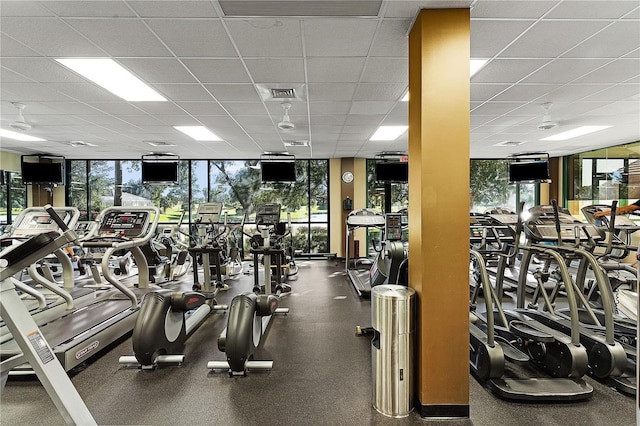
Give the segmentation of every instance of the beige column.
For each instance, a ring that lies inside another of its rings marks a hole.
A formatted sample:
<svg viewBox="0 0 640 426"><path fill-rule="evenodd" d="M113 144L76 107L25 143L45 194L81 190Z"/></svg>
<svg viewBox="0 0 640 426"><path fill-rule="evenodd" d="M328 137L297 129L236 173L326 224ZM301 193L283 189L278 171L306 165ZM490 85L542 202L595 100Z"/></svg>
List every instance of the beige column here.
<svg viewBox="0 0 640 426"><path fill-rule="evenodd" d="M423 417L442 417L463 418L469 416L469 278L468 274L469 258L469 180L470 82L469 71L470 49L470 11L466 9L421 10L409 34L409 284L417 292L417 355L416 394L418 409Z"/></svg>

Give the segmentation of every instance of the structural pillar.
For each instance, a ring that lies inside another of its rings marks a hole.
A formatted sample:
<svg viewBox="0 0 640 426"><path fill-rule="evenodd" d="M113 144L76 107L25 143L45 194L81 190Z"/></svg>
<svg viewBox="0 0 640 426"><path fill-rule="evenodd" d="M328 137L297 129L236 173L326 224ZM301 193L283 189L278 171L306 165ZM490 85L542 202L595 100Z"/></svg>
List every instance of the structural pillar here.
<svg viewBox="0 0 640 426"><path fill-rule="evenodd" d="M416 389L417 407L423 418L469 418L469 294L469 188L470 158L469 154L470 106L470 9L426 9L420 11L409 34L409 143L409 284L417 293Z"/></svg>

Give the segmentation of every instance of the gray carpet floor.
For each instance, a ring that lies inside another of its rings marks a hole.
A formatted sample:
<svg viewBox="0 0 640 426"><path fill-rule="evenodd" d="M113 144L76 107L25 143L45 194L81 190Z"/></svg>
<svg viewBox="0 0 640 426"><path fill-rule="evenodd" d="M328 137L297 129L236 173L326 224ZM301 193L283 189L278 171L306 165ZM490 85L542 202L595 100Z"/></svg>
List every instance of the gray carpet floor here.
<svg viewBox="0 0 640 426"><path fill-rule="evenodd" d="M185 363L180 366L166 366L154 371L143 371L118 365L119 356L132 354L131 340L127 338L111 348L95 361L72 372L72 380L97 422L102 425L355 425L418 424L483 425L636 425L634 399L590 378L585 379L595 388L593 397L585 402L566 404L517 404L498 399L470 378L470 419L453 421L426 421L415 413L404 419L390 419L376 412L371 405L371 377L370 340L355 336L355 326L370 324L370 301L359 299L343 273L344 264L329 260L299 261L298 278L291 283L294 290L280 304L291 308L288 316L274 317L257 359L274 359L273 371L234 378L209 372L206 361L225 359L217 349L216 340L226 323L226 314L215 314L209 317L187 342ZM57 425L65 423L40 384L34 380L10 378L0 400L0 424L5 425ZM228 303L235 294L252 289L253 276L243 275L229 282L231 288L218 296L219 303Z"/></svg>

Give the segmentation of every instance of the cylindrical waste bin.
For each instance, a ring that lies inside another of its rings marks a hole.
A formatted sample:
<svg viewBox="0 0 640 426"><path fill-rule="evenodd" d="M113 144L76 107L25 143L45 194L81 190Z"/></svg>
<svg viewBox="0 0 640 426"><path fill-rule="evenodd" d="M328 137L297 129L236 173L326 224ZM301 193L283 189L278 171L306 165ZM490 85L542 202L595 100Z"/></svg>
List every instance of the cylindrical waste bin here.
<svg viewBox="0 0 640 426"><path fill-rule="evenodd" d="M413 408L413 391L414 331L414 308L415 290L399 285L380 285L372 288L371 296L372 304L372 326L374 333L372 344L373 407L379 412L389 417L407 417Z"/></svg>

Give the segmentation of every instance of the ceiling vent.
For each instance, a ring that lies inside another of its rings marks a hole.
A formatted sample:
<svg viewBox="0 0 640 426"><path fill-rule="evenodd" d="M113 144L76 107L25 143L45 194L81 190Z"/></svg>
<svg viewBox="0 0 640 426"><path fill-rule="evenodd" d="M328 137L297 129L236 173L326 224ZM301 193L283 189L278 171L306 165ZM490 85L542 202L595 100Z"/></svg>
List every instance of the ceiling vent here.
<svg viewBox="0 0 640 426"><path fill-rule="evenodd" d="M170 142L164 141L143 141L146 143L152 146L157 147L171 147L176 146L175 144Z"/></svg>
<svg viewBox="0 0 640 426"><path fill-rule="evenodd" d="M308 147L309 145L309 141L307 140L284 140L283 142L285 147Z"/></svg>
<svg viewBox="0 0 640 426"><path fill-rule="evenodd" d="M527 142L523 141L505 141L493 145L496 146L518 146L523 144Z"/></svg>
<svg viewBox="0 0 640 426"><path fill-rule="evenodd" d="M282 89L278 88L272 88L270 89L271 95L271 97L275 99L295 99L296 97L295 89L293 88Z"/></svg>

